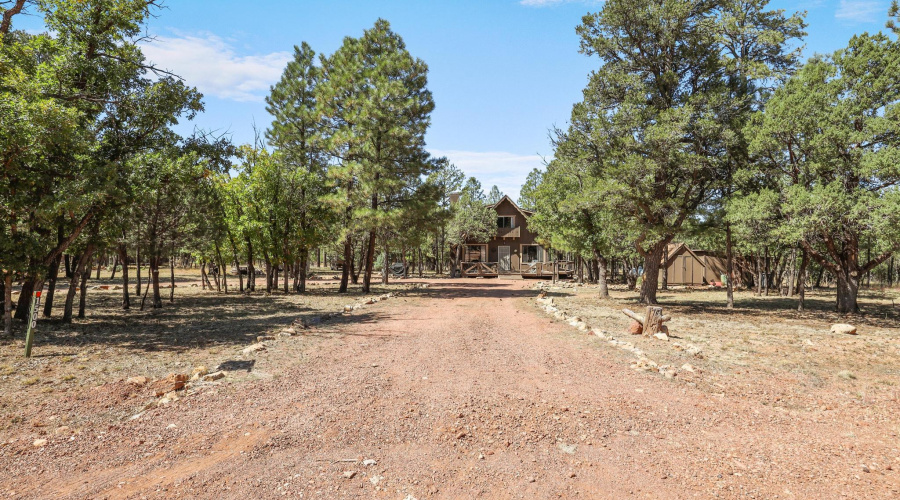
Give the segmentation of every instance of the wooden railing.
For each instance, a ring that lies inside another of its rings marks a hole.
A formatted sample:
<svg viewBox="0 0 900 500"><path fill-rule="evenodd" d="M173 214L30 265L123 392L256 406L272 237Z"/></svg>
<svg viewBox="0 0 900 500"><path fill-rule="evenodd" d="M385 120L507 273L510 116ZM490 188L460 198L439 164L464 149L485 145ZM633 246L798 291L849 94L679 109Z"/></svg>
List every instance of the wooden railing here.
<svg viewBox="0 0 900 500"><path fill-rule="evenodd" d="M552 276L554 272L554 264L551 262L536 262L532 263L522 263L520 266L520 273L527 275L548 276ZM558 261L558 272L561 274L571 274L575 272L575 261Z"/></svg>
<svg viewBox="0 0 900 500"><path fill-rule="evenodd" d="M499 263L493 262L462 262L462 276L465 277L491 276L495 276L499 275Z"/></svg>
<svg viewBox="0 0 900 500"><path fill-rule="evenodd" d="M521 233L521 227L507 228L498 228L497 238L516 238L520 237Z"/></svg>

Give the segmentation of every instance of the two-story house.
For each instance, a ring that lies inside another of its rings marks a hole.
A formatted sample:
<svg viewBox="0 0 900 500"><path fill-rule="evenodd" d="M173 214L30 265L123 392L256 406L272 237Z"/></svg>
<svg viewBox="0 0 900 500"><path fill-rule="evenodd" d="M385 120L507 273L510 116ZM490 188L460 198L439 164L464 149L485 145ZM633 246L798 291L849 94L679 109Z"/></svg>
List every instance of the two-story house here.
<svg viewBox="0 0 900 500"><path fill-rule="evenodd" d="M467 277L492 276L511 274L519 274L525 277L548 277L553 275L553 267L551 257L547 251L536 241L537 235L528 229L528 219L534 212L521 208L507 196L490 206L497 212L497 233L488 243L468 243L462 261L462 275ZM560 273L564 276L571 272L571 266L561 266Z"/></svg>

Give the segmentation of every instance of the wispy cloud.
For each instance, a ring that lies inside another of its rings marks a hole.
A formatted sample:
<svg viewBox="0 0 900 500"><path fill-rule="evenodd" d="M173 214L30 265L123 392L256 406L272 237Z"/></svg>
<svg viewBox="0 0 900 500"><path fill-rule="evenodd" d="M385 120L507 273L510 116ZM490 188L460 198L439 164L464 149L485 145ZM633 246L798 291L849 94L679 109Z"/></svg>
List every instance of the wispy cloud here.
<svg viewBox="0 0 900 500"><path fill-rule="evenodd" d="M445 156L465 173L467 177L475 177L480 181L486 193L493 185L497 185L500 190L515 200L519 195L521 186L532 169L543 167L543 159L538 155L519 155L507 152L479 152L452 150L433 150L429 151L435 156Z"/></svg>
<svg viewBox="0 0 900 500"><path fill-rule="evenodd" d="M871 0L841 0L835 14L836 19L849 23L857 24L878 22L887 12L888 6L881 1Z"/></svg>
<svg viewBox="0 0 900 500"><path fill-rule="evenodd" d="M141 47L148 60L159 67L173 72L184 78L187 84L195 86L205 94L228 100L261 102L268 93L269 87L278 80L285 66L292 56L290 52L277 52L255 55L238 55L230 43L216 35L207 33L199 35L187 35L168 37L161 36Z"/></svg>

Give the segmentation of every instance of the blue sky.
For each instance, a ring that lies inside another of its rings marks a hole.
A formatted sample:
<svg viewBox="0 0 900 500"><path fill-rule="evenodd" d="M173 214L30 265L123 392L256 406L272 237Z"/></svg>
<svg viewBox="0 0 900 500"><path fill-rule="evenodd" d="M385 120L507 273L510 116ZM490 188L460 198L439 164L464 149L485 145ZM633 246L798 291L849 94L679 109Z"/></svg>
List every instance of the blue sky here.
<svg viewBox="0 0 900 500"><path fill-rule="evenodd" d="M306 40L317 52L332 53L346 36L358 36L381 16L404 38L410 52L430 65L429 84L437 104L426 140L431 153L448 157L469 175L477 176L487 190L494 184L515 198L526 174L553 153L548 140L549 127L566 125L571 105L579 100L590 71L598 65L597 60L579 54L575 29L586 12L599 10L603 2L588 0L354 0L167 0L167 8L149 23L149 31L158 39L144 48L147 57L158 65L176 72L205 94L206 112L182 130L188 133L194 126L232 133L237 143L253 140L253 122L262 130L271 122L263 101L270 85L278 79L295 46ZM882 29L890 0L806 0L798 2L773 1L770 6L792 11L809 11L805 55L830 52L845 45L853 33Z"/></svg>

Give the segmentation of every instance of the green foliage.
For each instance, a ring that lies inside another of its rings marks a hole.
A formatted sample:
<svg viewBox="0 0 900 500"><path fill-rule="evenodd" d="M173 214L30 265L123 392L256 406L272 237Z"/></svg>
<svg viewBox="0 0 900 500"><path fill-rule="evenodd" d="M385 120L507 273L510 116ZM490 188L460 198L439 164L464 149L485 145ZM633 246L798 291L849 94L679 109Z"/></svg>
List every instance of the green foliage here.
<svg viewBox="0 0 900 500"><path fill-rule="evenodd" d="M778 196L777 216L784 220L779 232L787 240L800 242L813 258L837 277L839 285L838 309L844 312L855 310L859 276L884 261L900 248L900 194L897 189L900 179L900 141L897 130L900 125L900 52L898 42L880 34L854 36L846 48L827 56L814 58L774 93L765 110L749 125L752 136L751 150L758 158L758 176L771 192L766 198ZM860 246L864 241L878 241L878 253L870 260L860 262Z"/></svg>
<svg viewBox="0 0 900 500"><path fill-rule="evenodd" d="M453 215L447 228L448 240L452 245L463 245L467 242L485 243L495 236L497 231L496 212L484 202L482 193L464 189L459 199L453 206Z"/></svg>

